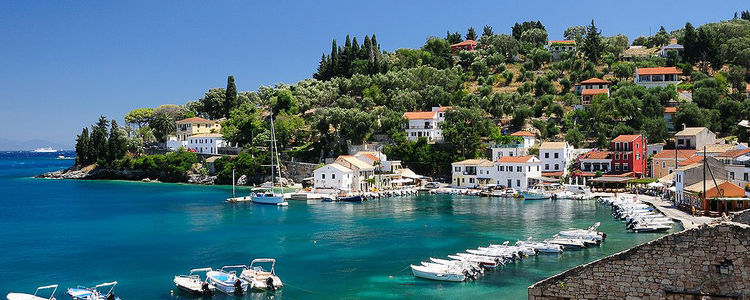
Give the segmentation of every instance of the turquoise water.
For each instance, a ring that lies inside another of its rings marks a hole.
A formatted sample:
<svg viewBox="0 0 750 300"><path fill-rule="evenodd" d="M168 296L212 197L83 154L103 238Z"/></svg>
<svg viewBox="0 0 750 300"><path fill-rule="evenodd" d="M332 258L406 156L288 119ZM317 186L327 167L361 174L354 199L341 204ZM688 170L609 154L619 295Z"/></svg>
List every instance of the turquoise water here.
<svg viewBox="0 0 750 300"><path fill-rule="evenodd" d="M173 276L198 267L247 264L255 257L274 257L278 259L276 270L287 286L277 295L251 294L246 299L434 299L481 298L525 299L530 284L575 266L657 238L663 234L635 234L626 232L623 224L612 219L609 209L593 202L567 201L519 201L445 195L382 199L360 204L292 201L287 208L247 204L227 204L223 202L231 193L231 187L211 187L170 184L107 181L43 180L29 177L42 172L67 167L72 161L54 159L58 154L0 154L0 264L0 295L12 291L33 291L36 286L57 283L63 288L118 280L116 294L124 299L196 299L176 291L172 283ZM565 228L588 226L597 221L603 222L599 229L608 233L608 240L600 247L556 255L543 255L509 265L474 282L444 283L415 279L409 273L408 266L433 257L442 257L469 248L532 236L544 239ZM233 297L218 295L214 299L228 299ZM67 299L60 290L57 299Z"/></svg>

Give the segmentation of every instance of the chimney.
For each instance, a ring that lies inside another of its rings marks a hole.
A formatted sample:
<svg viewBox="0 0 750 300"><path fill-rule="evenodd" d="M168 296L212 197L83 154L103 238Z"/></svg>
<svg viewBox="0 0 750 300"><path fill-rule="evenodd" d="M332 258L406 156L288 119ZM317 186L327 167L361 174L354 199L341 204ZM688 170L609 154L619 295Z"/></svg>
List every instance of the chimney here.
<svg viewBox="0 0 750 300"><path fill-rule="evenodd" d="M675 38L671 38L670 41L670 45L677 44L677 39Z"/></svg>
<svg viewBox="0 0 750 300"><path fill-rule="evenodd" d="M686 128L686 124L684 123L682 123L683 127L683 130L687 129Z"/></svg>

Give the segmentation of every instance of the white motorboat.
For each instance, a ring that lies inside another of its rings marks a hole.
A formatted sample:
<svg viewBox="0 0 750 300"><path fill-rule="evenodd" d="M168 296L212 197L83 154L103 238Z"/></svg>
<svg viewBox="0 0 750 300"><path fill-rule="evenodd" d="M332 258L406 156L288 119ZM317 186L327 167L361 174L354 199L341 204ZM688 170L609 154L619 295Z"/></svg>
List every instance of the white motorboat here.
<svg viewBox="0 0 750 300"><path fill-rule="evenodd" d="M449 265L456 265L463 266L468 269L476 271L480 274L484 274L484 269L480 263L471 261L466 259L462 260L450 260L435 258L430 257L430 261L439 264L451 266Z"/></svg>
<svg viewBox="0 0 750 300"><path fill-rule="evenodd" d="M275 273L275 266L276 260L271 258L262 258L260 259L254 259L251 263L249 267L241 272L240 278L249 283L249 288L257 290L274 291L283 287L283 284L281 280ZM266 268L263 267L265 264Z"/></svg>
<svg viewBox="0 0 750 300"><path fill-rule="evenodd" d="M661 232L666 231L672 228L672 226L670 225L653 224L649 224L645 223L647 224L638 224L632 227L631 230L637 233L646 232Z"/></svg>
<svg viewBox="0 0 750 300"><path fill-rule="evenodd" d="M117 282L115 280L114 282L102 283L90 288L80 286L76 288L69 288L66 293L71 296L73 300L116 300L121 298L115 296L113 292L115 285L116 287ZM109 287L109 289L106 293L102 293L99 289L104 287Z"/></svg>
<svg viewBox="0 0 750 300"><path fill-rule="evenodd" d="M549 243L533 242L531 241L531 237L526 241L518 241L515 245L521 245L532 248L536 250L540 253L563 253L563 248L561 245Z"/></svg>
<svg viewBox="0 0 750 300"><path fill-rule="evenodd" d="M499 259L482 256L472 255L470 254L459 253L455 255L448 255L449 258L457 260L463 260L478 263L486 269L492 270L503 264Z"/></svg>
<svg viewBox="0 0 750 300"><path fill-rule="evenodd" d="M33 150L33 152L38 153L53 153L59 151L50 147L45 147L43 148L37 148Z"/></svg>
<svg viewBox="0 0 750 300"><path fill-rule="evenodd" d="M213 271L211 268L199 268L190 270L189 275L178 275L174 277L174 282L178 289L190 294L197 295L212 295L214 287L209 283L207 278L207 276L205 280L201 280L200 275L194 273Z"/></svg>
<svg viewBox="0 0 750 300"><path fill-rule="evenodd" d="M37 288L34 294L20 293L16 293L12 292L6 295L7 300L53 300L55 299L54 295L59 285L54 285L42 286ZM42 297L38 295L41 290L46 290L48 289L53 289L49 297Z"/></svg>
<svg viewBox="0 0 750 300"><path fill-rule="evenodd" d="M556 234L553 238L553 239L545 241L545 242L559 245L563 247L563 249L568 249L573 250L587 248L587 246L585 242L581 239L576 239L564 238L560 237Z"/></svg>
<svg viewBox="0 0 750 300"><path fill-rule="evenodd" d="M225 266L218 270L213 270L206 273L208 283L214 287L215 289L227 294L233 294L240 295L247 291L248 283L242 280L236 275L236 271L230 269L246 269L246 265L236 265L234 266Z"/></svg>
<svg viewBox="0 0 750 300"><path fill-rule="evenodd" d="M466 280L466 275L458 269L438 268L433 268L422 266L411 265L412 274L416 277L433 280L442 281L460 282Z"/></svg>
<svg viewBox="0 0 750 300"><path fill-rule="evenodd" d="M523 195L524 200L540 200L549 199L553 196L548 192L546 191L542 188L536 187L534 188L529 189L526 191L521 193L522 197Z"/></svg>
<svg viewBox="0 0 750 300"><path fill-rule="evenodd" d="M602 242L605 238L606 234L595 230L600 226L600 222L597 222L591 226L587 229L581 229L573 228L565 230L559 232L559 236L566 238L580 238L586 240L595 240L598 244Z"/></svg>

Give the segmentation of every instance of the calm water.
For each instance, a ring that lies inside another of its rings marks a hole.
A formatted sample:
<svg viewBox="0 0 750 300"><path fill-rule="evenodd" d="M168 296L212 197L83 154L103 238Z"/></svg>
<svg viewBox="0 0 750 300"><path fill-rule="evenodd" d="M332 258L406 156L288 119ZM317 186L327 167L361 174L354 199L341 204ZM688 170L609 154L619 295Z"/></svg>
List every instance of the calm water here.
<svg viewBox="0 0 750 300"><path fill-rule="evenodd" d="M32 175L69 166L73 161L55 159L58 154L0 153L0 295L12 291L33 291L37 285L60 283L59 299L68 299L63 296L64 288L115 280L119 282L116 293L124 299L185 299L190 297L173 290L172 277L198 267L248 264L254 257L275 257L278 261L276 269L286 286L274 299L429 299L484 298L525 299L530 284L574 266L620 251L656 238L662 234L635 234L626 232L623 224L612 219L608 208L589 202L567 201L518 201L442 195L378 200L361 204L292 202L285 208L247 204L226 204L222 201L231 194L231 187L206 187L185 185L108 181L84 181L31 179ZM600 229L609 235L602 247L555 255L544 255L507 266L474 282L444 283L415 279L409 274L408 265L431 257L442 257L469 248L532 236L544 239L565 228L588 226L597 221L603 222ZM253 294L245 298L260 299L272 298L265 294ZM233 298L217 294L216 299Z"/></svg>

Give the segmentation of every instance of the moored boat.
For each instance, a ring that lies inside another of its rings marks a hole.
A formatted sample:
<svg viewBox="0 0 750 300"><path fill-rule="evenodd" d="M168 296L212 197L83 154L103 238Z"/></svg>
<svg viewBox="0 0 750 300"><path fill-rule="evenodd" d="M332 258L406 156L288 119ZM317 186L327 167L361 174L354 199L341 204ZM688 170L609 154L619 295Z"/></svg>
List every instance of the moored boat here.
<svg viewBox="0 0 750 300"><path fill-rule="evenodd" d="M199 268L190 270L189 275L178 275L174 277L174 282L178 289L187 293L195 295L212 295L214 287L209 283L207 277L205 280L201 280L200 275L194 273L213 271L211 268Z"/></svg>
<svg viewBox="0 0 750 300"><path fill-rule="evenodd" d="M416 277L433 280L442 281L460 282L466 280L466 275L459 270L458 269L452 270L445 268L440 268L440 269L421 266L411 265L412 274Z"/></svg>
<svg viewBox="0 0 750 300"><path fill-rule="evenodd" d="M215 289L227 294L242 295L247 289L248 283L242 280L236 275L236 271L230 269L246 269L246 265L237 265L233 266L225 266L218 270L213 270L206 273L208 283L212 285Z"/></svg>
<svg viewBox="0 0 750 300"><path fill-rule="evenodd" d="M35 294L20 293L16 293L12 292L6 295L7 300L53 300L55 299L54 295L59 285L54 285L50 285L38 287L34 293ZM48 298L38 296L40 291L47 289L53 289L53 290Z"/></svg>
<svg viewBox="0 0 750 300"><path fill-rule="evenodd" d="M69 288L66 293L74 300L116 300L121 298L115 296L113 292L114 288L118 284L115 280L114 282L102 283L90 288L80 286L76 288ZM109 289L106 293L102 293L99 289L104 287L109 287Z"/></svg>
<svg viewBox="0 0 750 300"><path fill-rule="evenodd" d="M271 258L263 258L259 259L254 259L251 263L249 267L241 272L240 279L241 279L249 283L249 288L257 290L274 291L283 287L283 284L281 280L275 273L275 266L276 260ZM265 268L264 268L263 264L271 264Z"/></svg>

